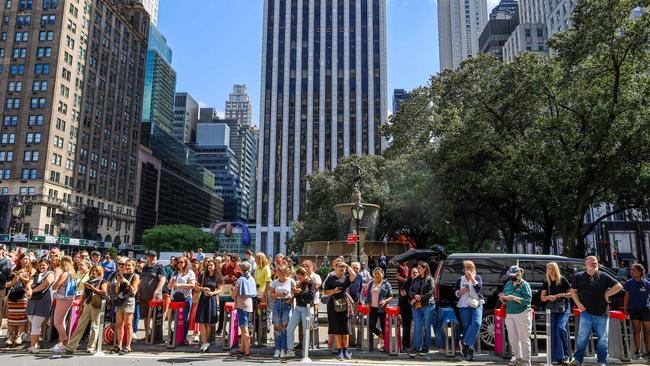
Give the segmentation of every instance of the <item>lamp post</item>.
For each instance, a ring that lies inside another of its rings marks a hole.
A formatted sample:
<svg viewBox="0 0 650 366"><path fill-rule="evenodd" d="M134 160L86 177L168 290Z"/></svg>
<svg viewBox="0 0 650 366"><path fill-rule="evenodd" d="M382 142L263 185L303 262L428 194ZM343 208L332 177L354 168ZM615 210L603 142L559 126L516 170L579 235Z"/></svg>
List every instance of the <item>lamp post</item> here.
<svg viewBox="0 0 650 366"><path fill-rule="evenodd" d="M16 197L15 197L13 202L10 204L10 208L12 216L12 223L11 225L13 233L10 236L10 250L14 250L14 236L16 232L16 228L18 220L23 217L24 209L24 203Z"/></svg>
<svg viewBox="0 0 650 366"><path fill-rule="evenodd" d="M364 207L362 203L358 202L353 205L351 209L352 213L352 216L355 221L357 230L356 243L356 261L359 262L360 260L360 224L364 214Z"/></svg>

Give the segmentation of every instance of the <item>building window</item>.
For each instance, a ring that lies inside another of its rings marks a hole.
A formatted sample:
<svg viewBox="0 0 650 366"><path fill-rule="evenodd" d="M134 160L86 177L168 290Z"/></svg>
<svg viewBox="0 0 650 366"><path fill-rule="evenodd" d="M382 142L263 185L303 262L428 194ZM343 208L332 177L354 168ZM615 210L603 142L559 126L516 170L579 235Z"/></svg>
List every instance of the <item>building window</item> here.
<svg viewBox="0 0 650 366"><path fill-rule="evenodd" d="M22 91L22 81L10 81L8 84L7 91L10 92L14 92L14 91L18 92Z"/></svg>
<svg viewBox="0 0 650 366"><path fill-rule="evenodd" d="M0 162L9 162L13 161L13 151L0 151Z"/></svg>
<svg viewBox="0 0 650 366"><path fill-rule="evenodd" d="M28 119L28 125L31 126L39 125L39 126L43 125L43 116L41 115L30 115Z"/></svg>
<svg viewBox="0 0 650 366"><path fill-rule="evenodd" d="M38 47L37 50L37 57L50 57L51 55L51 47Z"/></svg>
<svg viewBox="0 0 650 366"><path fill-rule="evenodd" d="M11 179L11 169L4 169L3 175L3 179L7 180Z"/></svg>
<svg viewBox="0 0 650 366"><path fill-rule="evenodd" d="M1 142L3 145L8 144L14 144L15 142L15 134L13 133L3 133L1 136Z"/></svg>
<svg viewBox="0 0 650 366"><path fill-rule="evenodd" d="M16 126L17 124L18 116L4 116L3 123L4 126Z"/></svg>

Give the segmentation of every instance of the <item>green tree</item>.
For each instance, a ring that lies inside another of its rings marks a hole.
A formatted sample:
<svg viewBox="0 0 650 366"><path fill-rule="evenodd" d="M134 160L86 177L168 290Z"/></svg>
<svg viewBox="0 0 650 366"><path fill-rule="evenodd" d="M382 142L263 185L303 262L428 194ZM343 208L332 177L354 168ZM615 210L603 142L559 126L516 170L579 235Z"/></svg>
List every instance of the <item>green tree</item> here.
<svg viewBox="0 0 650 366"><path fill-rule="evenodd" d="M212 252L218 249L219 244L218 240L215 236L205 232L200 229L185 225L160 225L143 231L142 243L146 248L154 250L158 252L165 251L178 251L195 250L201 246L207 252Z"/></svg>

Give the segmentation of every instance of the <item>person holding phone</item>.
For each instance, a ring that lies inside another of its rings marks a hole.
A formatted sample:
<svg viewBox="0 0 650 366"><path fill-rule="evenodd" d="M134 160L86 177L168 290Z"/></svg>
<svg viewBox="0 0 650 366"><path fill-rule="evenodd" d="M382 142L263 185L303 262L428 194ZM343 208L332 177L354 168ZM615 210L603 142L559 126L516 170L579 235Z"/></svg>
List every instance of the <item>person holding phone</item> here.
<svg viewBox="0 0 650 366"><path fill-rule="evenodd" d="M208 340L210 339L211 325L216 324L218 320L217 315L217 297L221 290L223 279L220 271L212 258L206 258L204 264L204 270L200 274L195 286L195 291L200 291L200 295L196 312L196 317L195 321L199 324L200 342L200 352L203 353L208 350L209 346Z"/></svg>
<svg viewBox="0 0 650 366"><path fill-rule="evenodd" d="M509 363L526 366L531 366L531 343L530 339L532 328L532 310L531 305L532 291L529 283L523 279L524 270L517 265L513 265L507 270L507 275L510 280L506 283L503 292L499 294L499 300L506 304L506 317L505 321L508 335L508 341L512 348L513 357Z"/></svg>
<svg viewBox="0 0 650 366"><path fill-rule="evenodd" d="M474 347L482 319L484 299L481 293L482 285L482 277L476 273L475 263L468 260L463 262L464 270L464 276L460 277L456 282L456 289L455 294L458 298L457 306L459 309L463 334L463 339L459 341L461 355L468 360L474 360Z"/></svg>
<svg viewBox="0 0 650 366"><path fill-rule="evenodd" d="M419 277L414 280L409 289L410 303L413 310L414 329L413 336L413 347L409 355L412 358L418 355L425 355L429 352L429 348L431 344L432 319L435 312L434 285L434 280L431 274L428 262L420 261L417 265Z"/></svg>
<svg viewBox="0 0 650 366"><path fill-rule="evenodd" d="M297 282L292 289L292 295L296 301L296 306L290 318L287 330L287 347L286 358L290 358L295 357L295 330L301 323L303 330L308 329L309 325L308 321L312 314L313 313L307 311L307 306L314 302L316 291L316 285L309 276L308 271L305 267L299 267L296 271L296 276Z"/></svg>
<svg viewBox="0 0 650 366"><path fill-rule="evenodd" d="M324 295L329 297L327 303L328 325L328 334L333 335L338 351L337 359L341 360L346 359L351 359L352 356L348 349L348 344L350 331L348 325L348 317L351 312L350 307L353 300L347 295L346 291L356 277L356 273L342 259L338 259L333 273L328 276L323 285Z"/></svg>

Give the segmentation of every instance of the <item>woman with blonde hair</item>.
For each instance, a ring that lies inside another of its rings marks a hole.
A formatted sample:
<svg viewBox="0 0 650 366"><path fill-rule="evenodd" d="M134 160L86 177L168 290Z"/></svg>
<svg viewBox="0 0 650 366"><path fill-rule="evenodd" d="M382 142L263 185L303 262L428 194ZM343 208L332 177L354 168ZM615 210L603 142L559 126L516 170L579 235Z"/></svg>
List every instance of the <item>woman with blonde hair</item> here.
<svg viewBox="0 0 650 366"><path fill-rule="evenodd" d="M551 358L552 362L562 364L567 363L569 359L568 319L571 311L569 300L571 296L570 291L570 285L567 279L562 276L557 262L549 262L546 266L546 278L542 286L541 295L541 300L546 303L546 310L550 309L551 313L550 326L551 324Z"/></svg>
<svg viewBox="0 0 650 366"><path fill-rule="evenodd" d="M63 256L60 261L60 266L61 272L52 286L54 300L56 301L54 309L54 325L58 333L59 341L52 349L54 351L59 351L67 344L68 338L66 326L66 317L73 303L77 287L77 274L74 267L74 262L71 256Z"/></svg>
<svg viewBox="0 0 650 366"><path fill-rule="evenodd" d="M131 351L131 344L133 336L133 315L135 311L135 297L140 281L139 275L135 273L136 262L132 259L129 259L124 262L124 268L123 272L118 272L116 276L117 284L114 289L116 296L112 302L116 307L117 329L117 344L111 351L123 355Z"/></svg>
<svg viewBox="0 0 650 366"><path fill-rule="evenodd" d="M474 356L474 347L482 319L484 299L481 293L482 287L482 280L481 276L477 274L475 264L471 261L467 260L463 262L464 270L464 275L457 280L455 294L458 298L457 306L459 309L463 333L463 339L459 341L461 354L468 360L473 360Z"/></svg>
<svg viewBox="0 0 650 366"><path fill-rule="evenodd" d="M286 265L282 265L277 268L276 273L277 278L270 284L270 295L274 300L272 308L272 316L275 332L275 349L274 358L283 358L287 349L287 329L289 321L291 317L293 301L293 295L292 290L296 284L295 280L290 277L292 273L292 269Z"/></svg>

